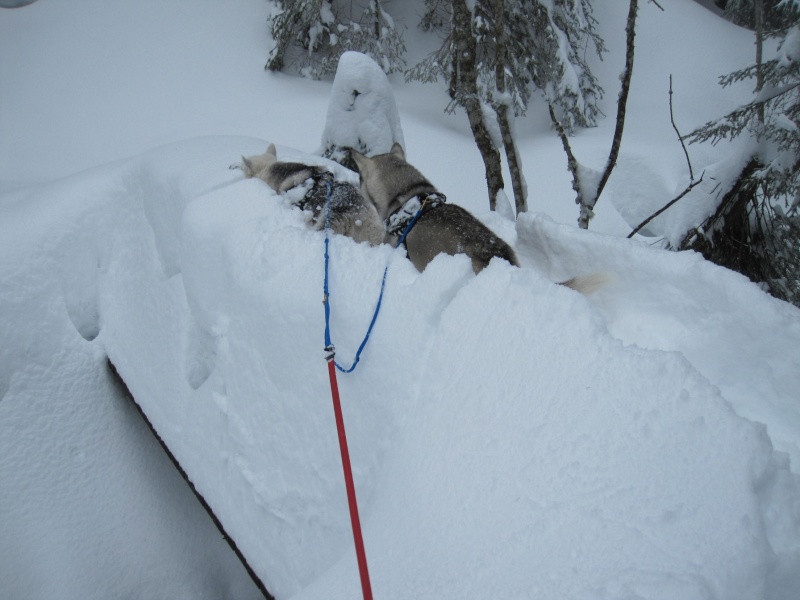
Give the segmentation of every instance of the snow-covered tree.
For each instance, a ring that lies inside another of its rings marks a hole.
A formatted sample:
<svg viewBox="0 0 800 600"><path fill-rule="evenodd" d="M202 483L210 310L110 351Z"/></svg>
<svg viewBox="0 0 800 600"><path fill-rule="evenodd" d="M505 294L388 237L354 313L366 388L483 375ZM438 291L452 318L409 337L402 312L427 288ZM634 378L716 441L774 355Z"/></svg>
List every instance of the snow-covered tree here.
<svg viewBox="0 0 800 600"><path fill-rule="evenodd" d="M450 26L451 12L451 0L424 0L425 11L419 23L420 28L425 31L446 29Z"/></svg>
<svg viewBox="0 0 800 600"><path fill-rule="evenodd" d="M498 197L504 186L497 140L492 135L492 124L485 108L479 83L479 73L481 68L478 61L478 53L479 45L476 38L475 22L469 10L466 0L453 0L453 67L456 74L453 102L464 107L477 145L484 160L489 198L490 209L495 210Z"/></svg>
<svg viewBox="0 0 800 600"><path fill-rule="evenodd" d="M723 8L723 15L732 22L751 29L756 29L762 26L768 31L779 30L785 22L787 9L791 10L792 6L798 6L797 0L717 0L717 5Z"/></svg>
<svg viewBox="0 0 800 600"><path fill-rule="evenodd" d="M586 61L586 57L593 53L600 57L605 50L604 43L595 30L596 23L588 0L556 0L552 3L539 3L538 22L535 26L542 34L533 39L539 49L541 67L533 72L535 85L544 91L549 104L558 108L561 124L571 131L574 126L586 127L594 126L599 113L597 103L603 95L603 91Z"/></svg>
<svg viewBox="0 0 800 600"><path fill-rule="evenodd" d="M473 0L472 4L473 29L477 44L476 66L483 95L487 98L495 89L498 58L496 40L501 39L505 42L500 62L504 64L506 83L516 115L524 114L534 93L539 92L563 114L563 121L566 127L595 125L598 113L597 102L603 93L585 58L591 53L602 54L605 50L603 40L597 35L590 0ZM428 27L436 25L448 34L442 47L407 72L407 78L424 81L449 80L454 73L453 56L455 48L452 29L452 0L426 0L427 9L421 25ZM448 9L450 13L449 21L445 22L444 15Z"/></svg>
<svg viewBox="0 0 800 600"><path fill-rule="evenodd" d="M359 52L349 51L341 55L332 85L325 126L322 137L321 146L317 153L333 160L352 170L357 170L349 150L354 149L368 156L388 153L395 142L405 145L401 124L390 82L380 66L368 56Z"/></svg>
<svg viewBox="0 0 800 600"><path fill-rule="evenodd" d="M288 63L305 77L318 78L335 72L339 58L346 50L360 51L375 60L387 74L405 68L404 56L405 50L401 34L390 15L385 11L381 0L368 0L363 8L359 9L351 2L343 0L273 0L273 8L269 18L270 30L274 42L265 68L275 71L283 69Z"/></svg>
<svg viewBox="0 0 800 600"><path fill-rule="evenodd" d="M273 71L284 69L287 52L295 45L302 47L308 56L299 58L301 68L310 61L312 56L322 49L331 45L331 30L335 23L330 0L275 0L268 20L274 45L269 54L265 68Z"/></svg>
<svg viewBox="0 0 800 600"><path fill-rule="evenodd" d="M500 134L492 141L495 149L505 147L512 173L518 211L526 209L525 186L520 173L514 174L513 162L516 156L509 119L524 114L535 94L541 95L557 111L560 120L569 132L576 126L593 126L599 112L596 104L603 92L586 62L587 48L601 54L605 49L595 29L589 0L476 0L468 3L452 0L426 0L426 10L421 26L440 28L447 34L443 46L407 72L406 78L430 82L442 79L448 82L452 101L447 110L477 102L484 115L483 120L488 131L499 130ZM498 186L491 183L496 162L486 144L475 137L486 163L491 206L494 202ZM476 90L472 91L471 77L464 77L462 49L466 41L464 35L472 36L475 51L466 64L474 63ZM457 10L464 3L471 20L462 25ZM477 111L472 110L471 124L476 122Z"/></svg>
<svg viewBox="0 0 800 600"><path fill-rule="evenodd" d="M747 104L689 134L690 142L716 142L747 135L752 142L744 146L749 154L742 163L746 165L736 178L726 183L727 188L714 212L701 224L687 233L680 247L699 250L709 259L744 273L754 280L765 284L773 294L800 305L800 9L797 0L783 0L778 6L786 9L786 19L778 33L781 39L776 56L764 62L760 60L762 50L759 42L756 64L720 78L723 86L745 80L755 80L754 99Z"/></svg>
<svg viewBox="0 0 800 600"><path fill-rule="evenodd" d="M348 49L362 52L378 63L386 74L403 70L406 66L404 57L406 50L401 34L397 28L393 19L383 8L382 3L378 0L370 0L361 15L360 23L353 23L340 34L339 47L344 46Z"/></svg>

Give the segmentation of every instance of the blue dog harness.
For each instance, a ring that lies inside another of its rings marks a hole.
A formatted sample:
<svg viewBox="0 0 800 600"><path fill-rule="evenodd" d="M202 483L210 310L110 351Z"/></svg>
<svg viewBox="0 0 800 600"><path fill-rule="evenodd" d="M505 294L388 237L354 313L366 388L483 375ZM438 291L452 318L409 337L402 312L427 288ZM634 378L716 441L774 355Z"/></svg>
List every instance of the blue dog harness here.
<svg viewBox="0 0 800 600"><path fill-rule="evenodd" d="M427 211L437 207L446 202L446 196L438 191L433 193L421 194L414 196L405 202L403 206L397 211L386 219L386 225L387 233L394 236L400 235L401 237L397 245L402 244L418 218Z"/></svg>

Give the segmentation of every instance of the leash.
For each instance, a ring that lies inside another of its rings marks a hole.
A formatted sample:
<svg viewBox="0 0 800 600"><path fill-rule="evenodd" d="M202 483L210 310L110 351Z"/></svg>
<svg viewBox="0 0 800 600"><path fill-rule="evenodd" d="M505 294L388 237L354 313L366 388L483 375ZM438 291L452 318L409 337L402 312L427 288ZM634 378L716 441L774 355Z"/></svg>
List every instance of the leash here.
<svg viewBox="0 0 800 600"><path fill-rule="evenodd" d="M329 259L329 229L330 219L331 185L332 173L327 173L321 178L327 184L326 216L325 227L324 276L323 303L325 307L325 350L333 352L334 348L331 340L330 329ZM380 311L388 272L388 264L384 270L377 302L370 322L365 335L356 352L352 365L347 369L334 360L333 363L338 370L344 373L353 372L360 360L363 351L368 341ZM420 203L416 197L411 200L416 201L415 212L407 213L409 217L407 221L403 221L405 226L395 247L396 248L403 244L408 234L427 207L433 208L444 202L444 195L437 193L429 195ZM404 205L404 209L412 202L410 201Z"/></svg>
<svg viewBox="0 0 800 600"><path fill-rule="evenodd" d="M361 584L364 600L373 600L366 555L361 528L353 476L351 467L343 417L339 395L336 371L333 358L334 354L332 347L329 352L326 346L329 376L342 463L343 467L349 511Z"/></svg>
<svg viewBox="0 0 800 600"><path fill-rule="evenodd" d="M330 324L329 261L329 241L330 207L332 191L332 174L328 173L323 178L327 186L325 233L324 270L324 293L323 300L325 315L325 358L327 363L338 438L343 469L351 524L362 591L364 600L373 600L372 592L363 538L353 477L337 380L336 369L346 373L353 372L360 359L361 353L366 345L380 309L388 271L388 264L384 269L378 301L366 334L358 349L352 366L348 369L341 367L335 360L335 348L331 340ZM405 227L396 247L400 246L425 208L425 200Z"/></svg>
<svg viewBox="0 0 800 600"><path fill-rule="evenodd" d="M325 309L325 358L327 363L336 425L345 482L351 524L362 591L364 600L373 600L372 591L359 515L358 506L347 441L336 373L336 368L348 372L352 371L358 362L361 351L365 345L377 316L383 293L386 276L385 269L377 308L364 340L358 350L355 361L349 370L345 370L335 362L335 349L332 343L330 333L330 313L328 269L329 265L329 229L330 221L331 183L332 175L325 179L327 191L325 231L325 267L323 304Z"/></svg>

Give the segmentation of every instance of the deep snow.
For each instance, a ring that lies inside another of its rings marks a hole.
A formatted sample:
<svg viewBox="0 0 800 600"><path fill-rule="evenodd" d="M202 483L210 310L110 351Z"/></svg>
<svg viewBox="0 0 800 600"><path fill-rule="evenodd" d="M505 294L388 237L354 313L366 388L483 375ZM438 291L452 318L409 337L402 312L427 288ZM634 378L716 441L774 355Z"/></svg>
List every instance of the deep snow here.
<svg viewBox="0 0 800 600"><path fill-rule="evenodd" d="M323 354L322 233L309 230L302 215L258 180L245 180L227 165L275 141L280 154L298 158L321 143L332 84L261 73L264 3L159 2L62 4L41 0L27 8L0 12L0 80L14 82L0 107L3 194L0 198L0 516L0 581L4 598L257 597L257 593L105 372L105 355L113 359L140 403L271 591L279 598L346 598L359 593ZM687 253L674 255L625 238L625 212L666 202L686 168L668 121L660 81L673 71L685 85L687 129L737 101L716 89L713 78L750 58L745 35L687 0L666 5L666 13L643 5L629 124L619 165L589 233L577 230L563 154L536 113L518 123L534 211L516 223L486 212L481 171L463 116L443 117L437 89L392 81L410 158L453 200L475 211L517 248L524 269L495 262L476 278L466 258L440 256L420 275L399 252L332 238L333 337L340 355L348 363L371 315L385 263L390 265L384 306L358 371L339 377L375 595L394 598L769 598L792 600L800 584L800 363L800 313L743 278ZM604 4L596 10L612 52L600 66L611 112L621 47L609 38L624 19L624 7ZM610 120L574 138L583 162L600 164L609 139ZM551 282L593 271L610 275L610 283L588 298ZM706 148L691 150L698 163L720 160ZM662 47L680 32L683 42L668 54ZM702 45L713 37L716 55Z"/></svg>

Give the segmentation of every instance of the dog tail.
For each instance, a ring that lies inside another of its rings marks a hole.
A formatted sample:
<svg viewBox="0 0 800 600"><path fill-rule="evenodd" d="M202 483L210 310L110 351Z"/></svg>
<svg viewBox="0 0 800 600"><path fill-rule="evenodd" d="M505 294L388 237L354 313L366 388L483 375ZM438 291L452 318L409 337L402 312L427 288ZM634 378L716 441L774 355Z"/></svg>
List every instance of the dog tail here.
<svg viewBox="0 0 800 600"><path fill-rule="evenodd" d="M609 275L602 273L596 273L587 275L576 276L559 283L584 295L590 295L596 292L612 279Z"/></svg>

